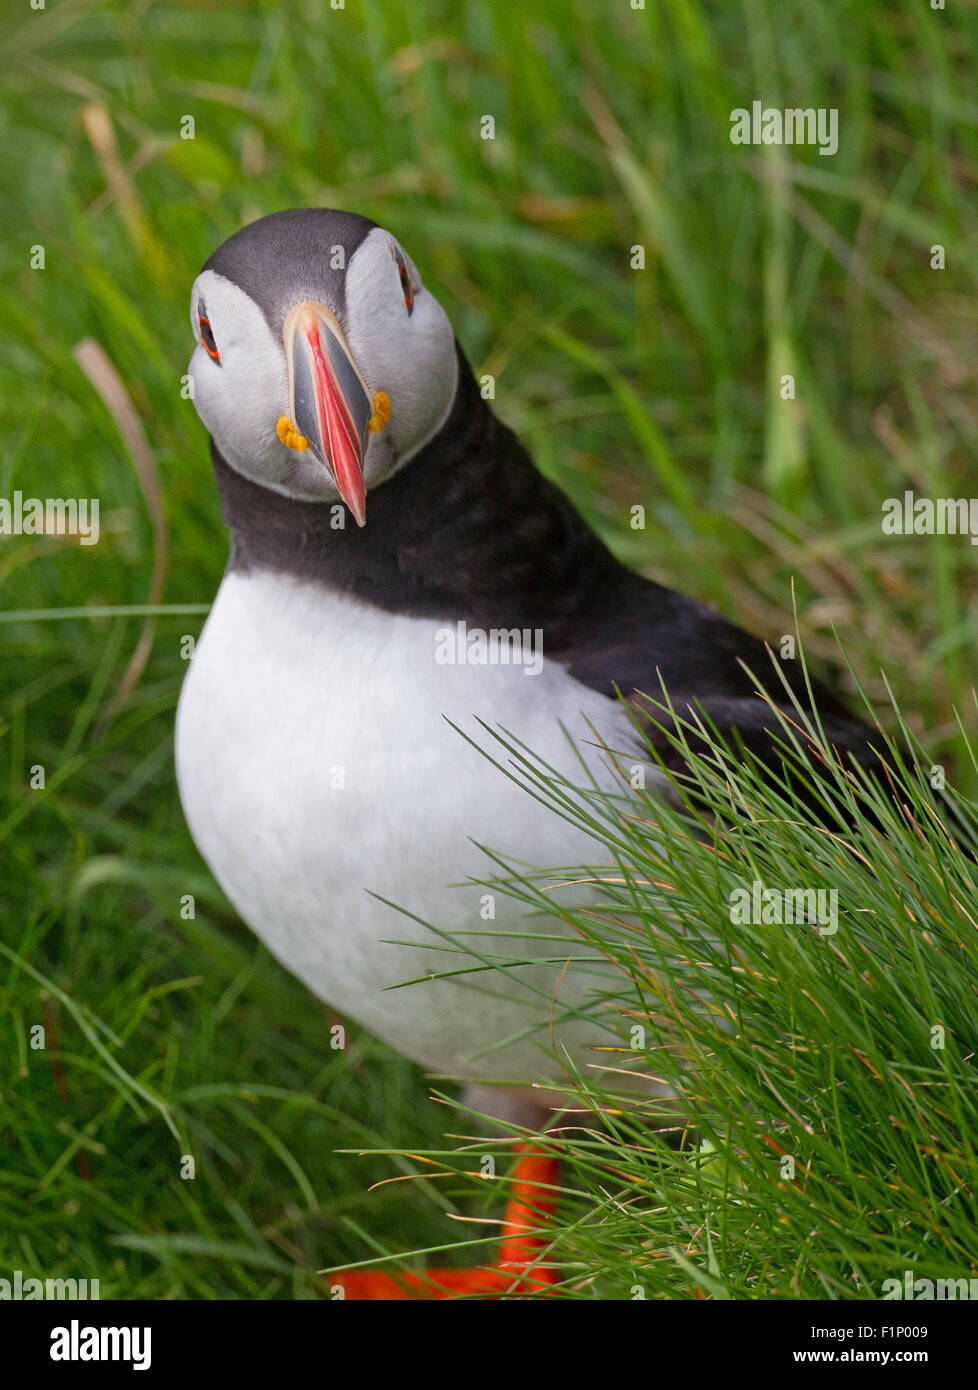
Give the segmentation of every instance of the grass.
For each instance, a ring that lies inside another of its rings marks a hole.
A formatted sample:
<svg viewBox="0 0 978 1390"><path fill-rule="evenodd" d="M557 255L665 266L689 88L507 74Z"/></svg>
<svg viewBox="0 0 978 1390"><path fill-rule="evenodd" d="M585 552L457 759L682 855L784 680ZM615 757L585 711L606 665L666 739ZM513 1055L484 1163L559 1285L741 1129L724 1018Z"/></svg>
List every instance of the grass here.
<svg viewBox="0 0 978 1390"><path fill-rule="evenodd" d="M87 550L66 538L0 539L4 873L0 881L3 1182L0 1191L0 1268L101 1278L103 1293L134 1297L322 1296L314 1269L363 1256L376 1239L393 1249L422 1249L458 1235L447 1209L499 1210L467 1180L367 1187L413 1165L378 1153L363 1161L335 1150L438 1150L446 1124L418 1071L351 1026L345 1053L329 1049L328 1015L239 925L194 852L175 797L171 736L185 643L217 588L226 552L201 429L179 386L189 354L188 289L206 255L246 217L302 203L357 207L397 232L449 312L473 363L496 378L496 407L624 559L708 602L774 643L792 630L790 580L796 580L800 631L815 667L836 660L835 627L868 692L888 721L884 667L909 724L967 795L978 786L954 713L966 700L976 633L973 551L962 538L883 537L880 503L908 487L932 497L967 494L978 429L974 256L978 110L973 94L976 13L898 0L883 13L852 3L594 5L416 4L184 5L70 0L3 20L5 196L0 495L100 497L102 541ZM840 152L729 145L729 111L754 100L839 108ZM681 1167L671 1186L696 1213L713 1187ZM726 1203L727 1250L749 1251L743 1206ZM689 1291L690 1271L663 1260L660 1293ZM728 1142L721 1191L746 1180ZM743 1271L723 1276L739 1294L766 1288ZM780 399L782 374L796 376L797 400ZM946 247L947 270L930 270L932 245ZM30 1050L34 1025L47 1027L47 1050ZM495 116L496 139L478 138L482 115ZM186 1153L198 1161L193 1183L179 1177ZM738 1088L758 1100L744 1069L733 1066ZM645 270L630 269L634 245L645 247ZM44 270L28 268L33 246L44 247ZM117 383L130 406L105 407Z"/></svg>
<svg viewBox="0 0 978 1390"><path fill-rule="evenodd" d="M892 773L882 785L835 759L815 724L800 712L779 722L785 757L823 808L824 824L815 828L793 793L755 765L741 767L729 748L689 717L670 741L687 755L693 771L672 779L681 806L631 784L633 755L623 758L621 795L566 781L520 746L497 734L496 754L528 789L604 845L606 861L557 873L531 874L500 862L490 886L542 913L557 965L583 937L600 963L570 966L591 973L591 1015L604 1021L608 1038L568 1080L578 1097L573 1128L551 1144L563 1162L559 1216L547 1223L544 1262L556 1270L562 1295L579 1298L881 1298L887 1279L976 1279L973 1196L978 1182L974 1040L978 1027L977 802L931 785L929 760L918 747L876 737ZM480 1184L477 1141L425 1158ZM639 1099L627 1087L633 1075L659 1078L679 1099ZM813 890L801 915L775 895L802 884ZM597 895L585 908L564 890L586 877ZM672 1145L650 1139L652 1125L673 1134ZM505 967L505 942L490 957Z"/></svg>

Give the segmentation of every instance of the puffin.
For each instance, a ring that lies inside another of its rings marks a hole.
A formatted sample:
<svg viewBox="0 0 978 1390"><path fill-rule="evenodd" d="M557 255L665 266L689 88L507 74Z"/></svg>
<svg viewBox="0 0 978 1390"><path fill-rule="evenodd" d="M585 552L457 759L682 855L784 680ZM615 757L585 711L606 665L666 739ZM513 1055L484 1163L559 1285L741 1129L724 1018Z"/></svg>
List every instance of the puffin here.
<svg viewBox="0 0 978 1390"><path fill-rule="evenodd" d="M604 977L587 943L532 939L527 905L486 889L492 861L544 867L589 864L605 853L587 832L541 804L501 762L492 731L525 748L560 777L622 793L614 753L649 760L635 723L636 700L666 691L676 712L694 710L741 751L778 767L771 710L748 673L771 669L766 646L712 609L623 566L491 409L442 308L398 238L365 216L342 210L297 208L245 225L211 255L192 286L192 400L209 436L213 472L230 543L228 564L183 683L176 720L175 759L181 801L194 842L236 911L283 965L325 1002L430 1071L466 1082L471 1106L543 1134L566 1101L568 1057L585 1072L608 1037L589 1002ZM541 1230L557 1182L553 1149L518 1145L498 1260L479 1269L393 1276L366 1269L348 1271L340 1287L352 1298L494 1296L505 1287L537 1292L549 1282ZM812 688L826 738L864 762L868 729L817 682ZM812 699L801 674L786 679L805 707ZM665 739L663 765L676 755Z"/></svg>

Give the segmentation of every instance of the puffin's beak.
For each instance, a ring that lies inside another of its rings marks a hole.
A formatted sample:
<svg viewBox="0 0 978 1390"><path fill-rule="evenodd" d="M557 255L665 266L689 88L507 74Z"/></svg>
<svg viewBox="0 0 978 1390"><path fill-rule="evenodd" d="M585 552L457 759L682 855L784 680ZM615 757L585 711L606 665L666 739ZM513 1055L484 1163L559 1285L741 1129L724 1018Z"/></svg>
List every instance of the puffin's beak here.
<svg viewBox="0 0 978 1390"><path fill-rule="evenodd" d="M361 527L365 524L366 492L362 468L369 423L374 412L373 401L355 363L337 319L324 305L303 301L291 311L284 328L292 418L297 433L288 437L280 431L280 437L291 447L303 449L309 445L329 471L341 497Z"/></svg>

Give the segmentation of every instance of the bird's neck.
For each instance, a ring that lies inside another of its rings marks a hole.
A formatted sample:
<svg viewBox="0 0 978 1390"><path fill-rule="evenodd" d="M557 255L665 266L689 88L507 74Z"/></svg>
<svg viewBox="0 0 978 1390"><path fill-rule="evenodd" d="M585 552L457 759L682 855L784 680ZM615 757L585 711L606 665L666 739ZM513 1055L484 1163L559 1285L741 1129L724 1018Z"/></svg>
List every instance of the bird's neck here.
<svg viewBox="0 0 978 1390"><path fill-rule="evenodd" d="M334 506L291 499L246 479L225 461L212 441L212 453L223 516L231 531L230 569L237 572L268 568L351 595L389 612L458 620L486 627L547 627L552 650L568 641L588 609L605 603L626 574L562 494L539 473L516 436L491 413L460 350L458 387L452 410L440 431L404 468L369 494L366 526L334 529Z"/></svg>

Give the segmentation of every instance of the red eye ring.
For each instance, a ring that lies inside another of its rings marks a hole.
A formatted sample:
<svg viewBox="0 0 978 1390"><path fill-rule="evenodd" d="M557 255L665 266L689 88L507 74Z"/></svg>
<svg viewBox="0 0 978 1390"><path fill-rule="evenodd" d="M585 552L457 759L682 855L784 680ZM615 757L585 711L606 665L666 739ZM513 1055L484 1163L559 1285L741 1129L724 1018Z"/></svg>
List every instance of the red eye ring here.
<svg viewBox="0 0 978 1390"><path fill-rule="evenodd" d="M397 261L398 266L400 283L406 307L409 314L412 312L414 299L414 291L404 262L399 257Z"/></svg>
<svg viewBox="0 0 978 1390"><path fill-rule="evenodd" d="M198 320L201 337L201 343L208 355L216 362L220 363L220 356L209 319L204 312L198 312Z"/></svg>

